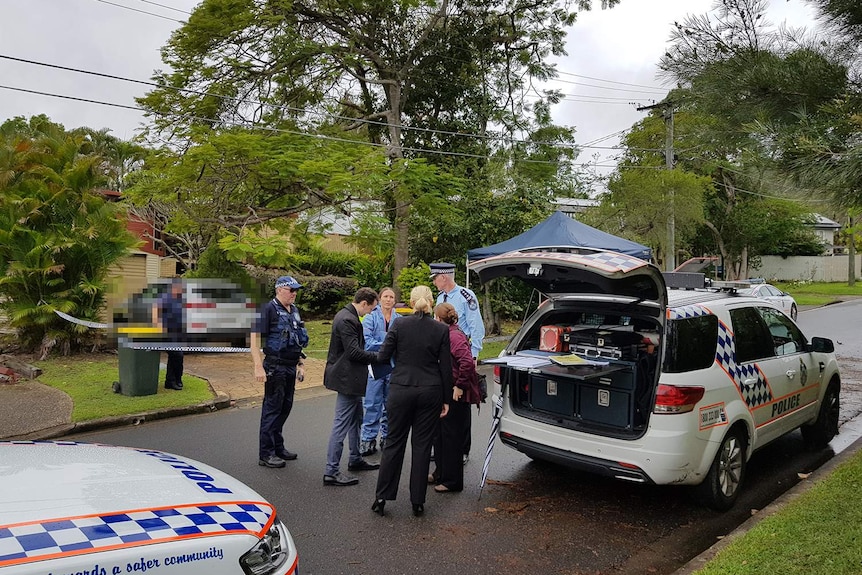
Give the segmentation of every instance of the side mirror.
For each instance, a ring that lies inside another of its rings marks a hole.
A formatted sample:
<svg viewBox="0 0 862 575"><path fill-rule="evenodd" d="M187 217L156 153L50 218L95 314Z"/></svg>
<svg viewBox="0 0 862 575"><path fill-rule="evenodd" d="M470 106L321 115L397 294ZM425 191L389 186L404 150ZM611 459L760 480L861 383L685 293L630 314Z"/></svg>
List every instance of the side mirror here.
<svg viewBox="0 0 862 575"><path fill-rule="evenodd" d="M815 352L826 353L834 353L834 344L832 340L827 338L819 337L812 337L811 342L811 351Z"/></svg>

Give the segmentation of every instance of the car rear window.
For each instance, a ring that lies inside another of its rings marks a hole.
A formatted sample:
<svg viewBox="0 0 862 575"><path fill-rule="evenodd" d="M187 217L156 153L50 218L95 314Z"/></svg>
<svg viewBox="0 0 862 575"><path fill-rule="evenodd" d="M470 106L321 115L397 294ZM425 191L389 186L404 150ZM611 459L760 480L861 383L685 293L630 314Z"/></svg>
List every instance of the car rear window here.
<svg viewBox="0 0 862 575"><path fill-rule="evenodd" d="M666 349L665 353L663 371L669 373L678 373L704 369L710 367L715 359L718 330L718 318L712 314L703 316L672 320L668 322L666 334Z"/></svg>
<svg viewBox="0 0 862 575"><path fill-rule="evenodd" d="M192 287L192 293L200 297L202 301L225 302L241 302L245 301L245 297L244 293L235 288L225 287Z"/></svg>

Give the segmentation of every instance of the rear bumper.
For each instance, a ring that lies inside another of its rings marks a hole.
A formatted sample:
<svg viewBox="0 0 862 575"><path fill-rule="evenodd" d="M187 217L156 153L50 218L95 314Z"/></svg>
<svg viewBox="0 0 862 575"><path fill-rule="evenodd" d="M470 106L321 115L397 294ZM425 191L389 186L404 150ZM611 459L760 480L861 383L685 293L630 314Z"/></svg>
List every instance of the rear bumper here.
<svg viewBox="0 0 862 575"><path fill-rule="evenodd" d="M499 433L502 442L527 455L605 476L638 483L664 485L695 485L701 483L714 456L717 446L691 432L691 414L665 416L653 414L647 432L637 439L612 438L568 429L533 420L510 412L504 412Z"/></svg>
<svg viewBox="0 0 862 575"><path fill-rule="evenodd" d="M652 479L642 470L620 466L617 462L571 452L536 443L525 439L501 433L500 438L502 442L527 455L532 458L541 459L594 474L638 483L653 484Z"/></svg>

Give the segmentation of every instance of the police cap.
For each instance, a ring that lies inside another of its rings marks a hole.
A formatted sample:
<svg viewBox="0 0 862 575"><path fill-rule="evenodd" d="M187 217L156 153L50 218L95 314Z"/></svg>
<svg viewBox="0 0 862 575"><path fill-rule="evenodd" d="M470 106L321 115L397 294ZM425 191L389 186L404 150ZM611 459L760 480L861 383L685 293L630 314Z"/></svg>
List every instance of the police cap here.
<svg viewBox="0 0 862 575"><path fill-rule="evenodd" d="M290 276L281 276L276 280L275 285L275 289L282 288L298 289L303 286L297 280Z"/></svg>
<svg viewBox="0 0 862 575"><path fill-rule="evenodd" d="M455 274L455 264L449 263L431 263L430 266L430 277L432 278L437 275L446 274Z"/></svg>

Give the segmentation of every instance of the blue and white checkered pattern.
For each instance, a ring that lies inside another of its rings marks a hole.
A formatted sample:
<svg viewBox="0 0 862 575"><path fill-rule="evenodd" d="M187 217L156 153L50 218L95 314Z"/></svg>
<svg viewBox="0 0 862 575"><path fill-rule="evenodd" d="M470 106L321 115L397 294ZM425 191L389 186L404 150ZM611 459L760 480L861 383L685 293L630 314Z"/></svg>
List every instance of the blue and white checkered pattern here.
<svg viewBox="0 0 862 575"><path fill-rule="evenodd" d="M739 365L736 360L735 343L733 335L724 323L719 321L715 360L732 380L750 409L772 402L773 396L767 380L756 363L750 363ZM701 316L711 314L709 310L699 305L689 305L668 309L668 319L675 320ZM743 380L756 378L756 383L748 387L742 385Z"/></svg>
<svg viewBox="0 0 862 575"><path fill-rule="evenodd" d="M610 252L601 252L593 254L581 254L582 259L590 262L597 263L603 266L625 272L647 265L647 261L623 254Z"/></svg>
<svg viewBox="0 0 862 575"><path fill-rule="evenodd" d="M0 567L31 562L67 555L89 553L124 547L134 547L158 541L167 541L199 536L205 534L214 536L235 533L249 533L261 538L270 524L275 511L269 504L261 502L237 502L233 503L203 504L160 509L123 511L100 515L54 519L42 522L0 526Z"/></svg>
<svg viewBox="0 0 862 575"><path fill-rule="evenodd" d="M673 308L669 308L667 311L667 318L670 320L676 320L702 316L706 315L710 315L710 311L703 307L698 305L689 305Z"/></svg>

